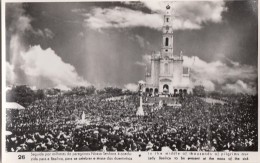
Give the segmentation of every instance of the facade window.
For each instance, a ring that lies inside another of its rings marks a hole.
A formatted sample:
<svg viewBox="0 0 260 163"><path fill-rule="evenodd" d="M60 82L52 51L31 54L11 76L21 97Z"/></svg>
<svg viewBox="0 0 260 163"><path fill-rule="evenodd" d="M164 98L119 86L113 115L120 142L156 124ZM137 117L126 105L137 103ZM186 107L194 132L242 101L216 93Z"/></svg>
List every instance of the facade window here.
<svg viewBox="0 0 260 163"><path fill-rule="evenodd" d="M164 73L167 74L169 73L169 67L168 63L165 63L164 66Z"/></svg>
<svg viewBox="0 0 260 163"><path fill-rule="evenodd" d="M168 46L169 44L169 39L170 38L166 37L165 42L165 46Z"/></svg>

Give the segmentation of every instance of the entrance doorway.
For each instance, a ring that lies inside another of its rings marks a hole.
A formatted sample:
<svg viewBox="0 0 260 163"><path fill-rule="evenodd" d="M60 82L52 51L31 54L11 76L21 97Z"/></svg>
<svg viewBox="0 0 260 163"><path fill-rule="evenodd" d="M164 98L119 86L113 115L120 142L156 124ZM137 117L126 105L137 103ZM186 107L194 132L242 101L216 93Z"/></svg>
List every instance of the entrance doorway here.
<svg viewBox="0 0 260 163"><path fill-rule="evenodd" d="M163 91L164 93L168 93L169 91L169 86L166 84L164 84L163 87Z"/></svg>

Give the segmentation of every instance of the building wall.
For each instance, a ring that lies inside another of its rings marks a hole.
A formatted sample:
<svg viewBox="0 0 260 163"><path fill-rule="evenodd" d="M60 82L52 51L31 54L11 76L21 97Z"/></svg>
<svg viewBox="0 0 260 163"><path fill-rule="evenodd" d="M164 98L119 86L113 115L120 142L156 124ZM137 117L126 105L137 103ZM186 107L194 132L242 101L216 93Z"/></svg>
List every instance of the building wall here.
<svg viewBox="0 0 260 163"><path fill-rule="evenodd" d="M185 75L184 77L183 75L182 82L182 86L185 87L189 87L190 83L190 80L189 75Z"/></svg>
<svg viewBox="0 0 260 163"><path fill-rule="evenodd" d="M154 63L155 70L154 75L155 77L154 82L154 86L157 87L159 86L159 80L160 68L160 64L159 60L155 60Z"/></svg>
<svg viewBox="0 0 260 163"><path fill-rule="evenodd" d="M154 85L155 81L155 70L156 72L154 60L152 58L151 63L151 83L149 84Z"/></svg>
<svg viewBox="0 0 260 163"><path fill-rule="evenodd" d="M146 84L149 85L152 83L151 78L151 76L146 76Z"/></svg>
<svg viewBox="0 0 260 163"><path fill-rule="evenodd" d="M172 83L173 87L180 86L182 82L183 70L183 61L173 61L173 81Z"/></svg>
<svg viewBox="0 0 260 163"><path fill-rule="evenodd" d="M151 85L154 87L158 87L159 83L159 77L160 69L160 65L159 60L155 59L153 59L151 63Z"/></svg>
<svg viewBox="0 0 260 163"><path fill-rule="evenodd" d="M166 83L167 84L169 88L169 93L174 93L174 89L180 90L181 89L185 89L189 92L191 92L189 74L183 74L183 60L178 59L160 58L153 58L151 64L151 76L146 77L146 88L152 88L153 90L158 87L160 93L164 92L163 91L163 87Z"/></svg>
<svg viewBox="0 0 260 163"><path fill-rule="evenodd" d="M171 92L173 77L172 63L170 59L161 59L160 62L160 67L159 84L159 92L163 92L163 87L166 83L168 85L169 91L170 92Z"/></svg>

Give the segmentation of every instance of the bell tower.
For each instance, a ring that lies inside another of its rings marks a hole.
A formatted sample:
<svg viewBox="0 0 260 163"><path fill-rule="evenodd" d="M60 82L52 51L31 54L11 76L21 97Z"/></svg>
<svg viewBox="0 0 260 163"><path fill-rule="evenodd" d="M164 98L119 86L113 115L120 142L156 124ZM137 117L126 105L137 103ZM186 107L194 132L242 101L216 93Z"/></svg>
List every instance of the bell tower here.
<svg viewBox="0 0 260 163"><path fill-rule="evenodd" d="M160 51L152 53L151 62L151 71L146 76L145 92L150 95L166 97L168 96L181 94L184 92L191 92L191 88L190 81L189 71L184 71L183 59L182 52L178 54L175 49L174 42L175 39L173 33L173 22L174 20L172 14L172 7L169 3L165 5L166 9L163 15L162 38Z"/></svg>
<svg viewBox="0 0 260 163"><path fill-rule="evenodd" d="M163 58L166 57L172 57L173 55L173 36L172 19L171 11L172 11L170 4L166 6L166 11L164 16L163 31L162 44L161 53Z"/></svg>

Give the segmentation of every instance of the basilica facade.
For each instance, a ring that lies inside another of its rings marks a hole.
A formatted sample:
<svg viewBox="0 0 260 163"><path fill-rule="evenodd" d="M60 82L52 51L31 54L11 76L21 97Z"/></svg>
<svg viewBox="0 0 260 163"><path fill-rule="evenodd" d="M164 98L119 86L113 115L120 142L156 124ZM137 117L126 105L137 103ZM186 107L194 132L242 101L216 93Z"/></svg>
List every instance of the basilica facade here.
<svg viewBox="0 0 260 163"><path fill-rule="evenodd" d="M161 51L153 52L151 56L151 65L150 69L146 73L145 78L145 82L144 91L152 95L163 95L170 94L175 95L173 94L190 93L191 91L190 72L189 68L183 66L183 59L182 52L177 53L174 49L173 44L174 46L174 37L172 25L172 20L171 7L167 4L166 11L164 17L164 21L162 29L162 42Z"/></svg>

